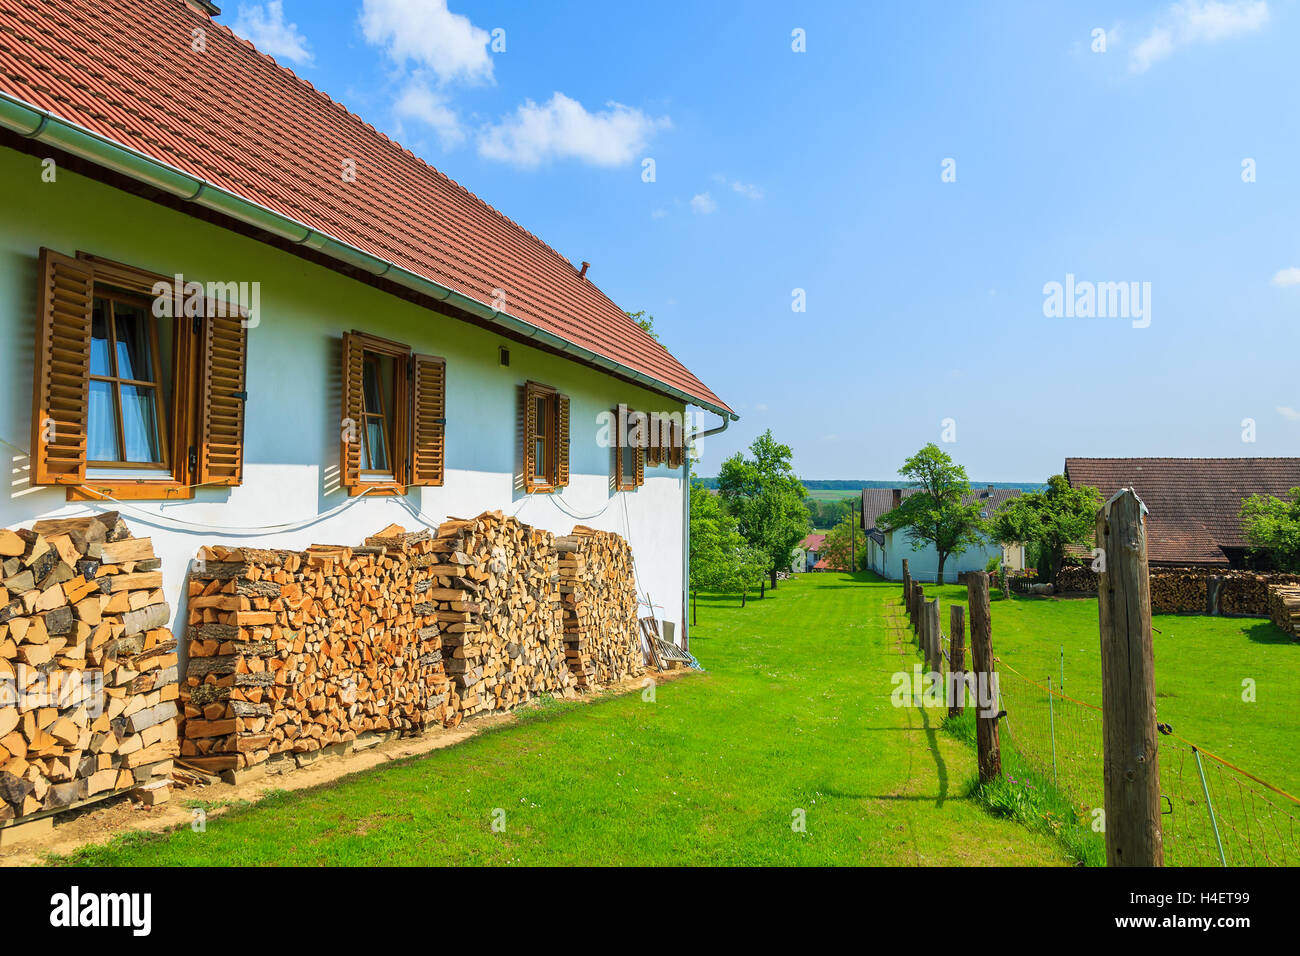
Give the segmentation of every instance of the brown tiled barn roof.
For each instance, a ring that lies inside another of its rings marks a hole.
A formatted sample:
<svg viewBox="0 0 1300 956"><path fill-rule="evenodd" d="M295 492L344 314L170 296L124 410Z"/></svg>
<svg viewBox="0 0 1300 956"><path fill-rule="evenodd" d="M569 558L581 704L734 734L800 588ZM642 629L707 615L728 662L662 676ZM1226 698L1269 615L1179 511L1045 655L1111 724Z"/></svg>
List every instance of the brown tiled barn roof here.
<svg viewBox="0 0 1300 956"><path fill-rule="evenodd" d="M1106 499L1123 487L1132 487L1149 509L1148 560L1156 564L1193 565L1228 565L1225 548L1239 549L1250 547L1242 532L1239 515L1242 499L1258 493L1285 497L1292 487L1300 487L1300 458L1066 458L1065 475L1073 486L1087 485L1097 488Z"/></svg>

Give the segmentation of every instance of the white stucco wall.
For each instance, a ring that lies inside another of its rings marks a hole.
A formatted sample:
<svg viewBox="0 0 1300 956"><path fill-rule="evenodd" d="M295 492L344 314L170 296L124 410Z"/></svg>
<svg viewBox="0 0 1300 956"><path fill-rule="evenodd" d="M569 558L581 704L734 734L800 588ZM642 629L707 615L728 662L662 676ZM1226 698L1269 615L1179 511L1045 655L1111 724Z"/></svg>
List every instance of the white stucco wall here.
<svg viewBox="0 0 1300 956"><path fill-rule="evenodd" d="M870 568L883 577L892 580L902 580L902 559L909 560L909 571L912 577L923 582L934 582L937 576L938 556L933 544L927 544L922 550L913 550L911 543L904 532L893 532L885 534L885 545L883 549L873 540L868 541L868 558ZM994 543L972 547L962 554L949 556L944 567L945 583L955 583L960 572L985 570L990 557L1002 555L1002 547Z"/></svg>
<svg viewBox="0 0 1300 956"><path fill-rule="evenodd" d="M187 567L201 544L228 544L297 549L314 543L355 544L394 521L410 528L497 509L558 534L580 523L627 536L636 558L640 590L652 595L660 619L674 622L681 636L683 561L683 470L647 466L645 486L628 494L610 491L610 451L597 445L597 415L623 401L635 409L681 412L683 406L595 371L384 294L317 265L66 171L52 185L41 181L39 159L0 147L0 182L5 182L0 234L0 438L26 451L30 441L38 250L42 245L71 255L82 250L165 275L184 274L187 280L261 282L261 318L249 336L244 482L235 489L199 489L191 502L67 503L64 488L30 488L25 453L2 447L9 466L0 498L0 527L29 526L38 519L120 509L137 537L151 536L163 564L165 587L179 637ZM444 487L414 489L404 498L350 498L339 486L339 451L341 335L353 328L398 341L418 352L444 356L447 362L446 474ZM530 378L557 387L571 397L571 485L560 495L524 495L514 487L521 456L517 438L517 386ZM305 526L268 534L238 531L295 522ZM501 344L512 352L509 369L497 364Z"/></svg>

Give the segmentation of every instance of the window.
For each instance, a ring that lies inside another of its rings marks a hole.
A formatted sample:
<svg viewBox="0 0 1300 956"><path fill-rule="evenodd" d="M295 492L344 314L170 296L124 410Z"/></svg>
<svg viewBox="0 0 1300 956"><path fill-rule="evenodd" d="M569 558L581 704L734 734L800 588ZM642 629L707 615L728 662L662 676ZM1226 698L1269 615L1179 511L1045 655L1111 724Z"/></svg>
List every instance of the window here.
<svg viewBox="0 0 1300 956"><path fill-rule="evenodd" d="M173 279L83 253L74 258L42 248L39 266L41 278L34 377L31 465L32 485L65 485L69 500L190 498L197 485L240 485L242 472L247 334L241 311L190 290L175 290ZM171 291L159 299L160 286Z"/></svg>
<svg viewBox="0 0 1300 956"><path fill-rule="evenodd" d="M621 491L634 490L644 483L644 471L649 424L651 416L630 410L623 404L615 410L616 430L614 456L614 489Z"/></svg>
<svg viewBox="0 0 1300 956"><path fill-rule="evenodd" d="M165 388L158 340L161 321L152 315L150 301L137 296L97 287L92 306L87 442L87 462L90 467L147 467L165 470L170 466L165 427L170 418L170 397Z"/></svg>
<svg viewBox="0 0 1300 956"><path fill-rule="evenodd" d="M523 475L525 493L550 492L566 487L569 483L569 398L552 387L529 381L521 389L523 448Z"/></svg>
<svg viewBox="0 0 1300 956"><path fill-rule="evenodd" d="M352 496L363 494L404 494L409 486L435 486L443 484L445 448L445 361L439 357L416 354L406 345L355 331L343 337L343 384L341 434L341 482Z"/></svg>
<svg viewBox="0 0 1300 956"><path fill-rule="evenodd" d="M666 465L673 469L682 465L683 442L683 426L677 422L681 413L666 413L652 412L649 417L649 443L645 453L645 463L650 466Z"/></svg>

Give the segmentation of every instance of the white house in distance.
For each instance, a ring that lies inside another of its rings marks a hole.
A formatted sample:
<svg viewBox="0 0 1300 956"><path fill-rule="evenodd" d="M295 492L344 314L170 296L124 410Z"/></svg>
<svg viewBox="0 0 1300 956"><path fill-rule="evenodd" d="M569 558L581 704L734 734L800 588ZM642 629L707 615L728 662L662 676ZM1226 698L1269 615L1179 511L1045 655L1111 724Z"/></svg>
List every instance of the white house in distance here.
<svg viewBox="0 0 1300 956"><path fill-rule="evenodd" d="M906 531L884 531L877 526L879 517L899 506L904 498L917 492L914 488L868 488L862 490L862 522L866 530L868 568L888 580L902 580L902 560L908 559L910 576L923 582L937 580L938 556L932 543L920 550L914 550ZM948 556L944 570L946 583L955 583L960 572L985 570L991 557L1000 557L1009 570L1024 569L1025 551L1023 544L1002 546L995 542L987 542L980 546L970 547L964 553ZM981 517L989 517L1008 500L1021 494L1019 489L996 488L991 485L974 493L967 501L981 504Z"/></svg>
<svg viewBox="0 0 1300 956"><path fill-rule="evenodd" d="M811 571L819 560L821 548L826 536L826 534L810 533L795 547L792 558L792 572L801 573Z"/></svg>
<svg viewBox="0 0 1300 956"><path fill-rule="evenodd" d="M183 633L187 568L204 544L301 549L314 543L354 545L393 522L412 529L495 509L561 535L579 524L623 534L633 547L639 591L684 638L689 462L682 450L682 414L693 407L733 420L733 411L596 287L590 276L523 228L211 19L212 5L198 0L44 0L4 4L0 44L0 321L0 434L10 466L0 505L0 527L27 527L38 520L120 510L135 535L153 537L175 630ZM668 415L671 449L609 447L601 416L618 406Z"/></svg>

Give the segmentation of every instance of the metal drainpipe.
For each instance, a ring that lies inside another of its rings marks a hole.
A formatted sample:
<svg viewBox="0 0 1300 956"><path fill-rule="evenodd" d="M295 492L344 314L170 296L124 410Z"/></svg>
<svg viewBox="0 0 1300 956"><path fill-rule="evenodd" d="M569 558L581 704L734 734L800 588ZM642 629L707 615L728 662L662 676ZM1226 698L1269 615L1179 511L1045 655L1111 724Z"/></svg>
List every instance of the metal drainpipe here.
<svg viewBox="0 0 1300 956"><path fill-rule="evenodd" d="M690 458L683 448L683 544L682 631L681 647L689 653L690 569ZM722 433L728 428L733 416L724 415L720 426L704 431L695 431L689 436L688 443L693 444L697 438L703 438Z"/></svg>

